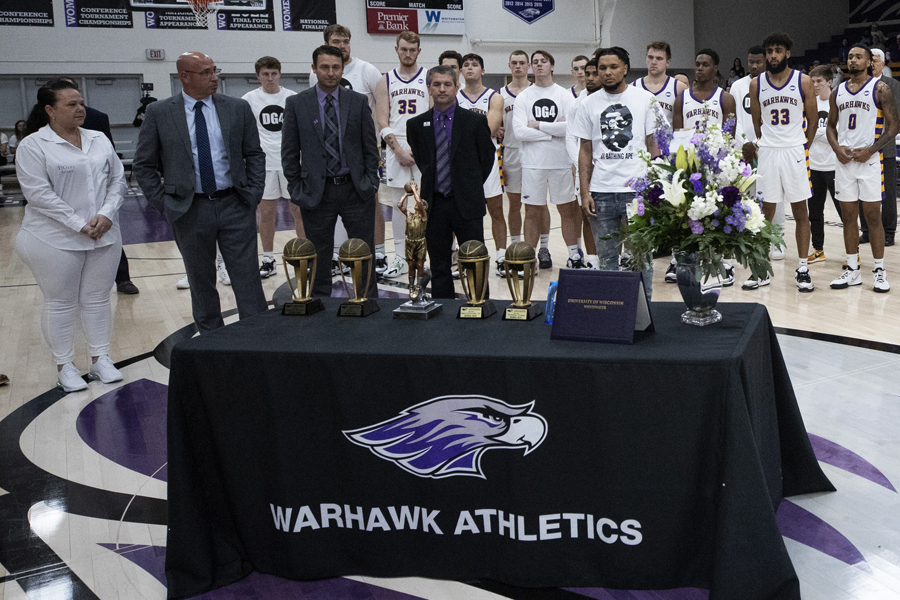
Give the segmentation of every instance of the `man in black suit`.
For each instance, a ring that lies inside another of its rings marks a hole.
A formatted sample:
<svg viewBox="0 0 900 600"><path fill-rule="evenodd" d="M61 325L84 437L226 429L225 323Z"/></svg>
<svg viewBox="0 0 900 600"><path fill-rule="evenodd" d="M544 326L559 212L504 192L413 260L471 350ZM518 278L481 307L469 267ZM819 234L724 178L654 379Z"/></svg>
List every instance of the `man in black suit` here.
<svg viewBox="0 0 900 600"><path fill-rule="evenodd" d="M416 162L422 173L422 196L428 203L429 216L426 232L426 241L432 269L432 294L434 298L456 298L451 269L452 242L454 233L460 244L470 240L484 241L483 217L486 213L486 203L482 186L491 172L496 151L491 138L491 133L485 116L459 107L456 103L458 80L450 66L439 66L428 70L426 81L433 104L433 108L407 122L407 139Z"/></svg>
<svg viewBox="0 0 900 600"><path fill-rule="evenodd" d="M256 121L247 101L216 93L219 71L210 57L197 51L179 56L176 65L183 92L149 106L139 136L133 163L133 172L149 204L163 214L172 226L177 245L182 255L190 284L193 317L200 331L206 332L224 325L216 283L216 248L218 243L231 280L240 318L245 318L268 309L262 286L257 259L256 208L262 197L265 180L265 155L260 146Z"/></svg>
<svg viewBox="0 0 900 600"><path fill-rule="evenodd" d="M379 185L377 143L373 118L366 96L339 86L343 73L343 58L339 48L323 45L314 50L312 68L317 78L316 85L287 99L282 132L282 165L293 203L300 207L306 234L317 250L317 263L313 295L330 297L332 289L331 261L336 220L340 216L350 238L362 239L374 253L375 194ZM378 297L374 276L366 293L367 297Z"/></svg>

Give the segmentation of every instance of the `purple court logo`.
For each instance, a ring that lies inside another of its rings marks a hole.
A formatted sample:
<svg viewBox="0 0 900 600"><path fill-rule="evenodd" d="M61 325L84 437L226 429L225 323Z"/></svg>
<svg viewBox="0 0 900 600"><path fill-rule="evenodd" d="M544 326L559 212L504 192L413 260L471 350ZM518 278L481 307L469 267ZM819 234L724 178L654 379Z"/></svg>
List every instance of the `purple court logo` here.
<svg viewBox="0 0 900 600"><path fill-rule="evenodd" d="M437 478L464 475L486 478L479 463L485 451L495 449L523 449L526 455L536 449L544 440L547 434L547 422L542 416L532 411L534 403L516 406L486 396L473 395L469 396L444 396L432 399L401 411L398 416L371 426L342 432L351 442L370 449L373 453L420 477Z"/></svg>
<svg viewBox="0 0 900 600"><path fill-rule="evenodd" d="M531 24L554 11L554 0L503 0L503 8L525 22Z"/></svg>

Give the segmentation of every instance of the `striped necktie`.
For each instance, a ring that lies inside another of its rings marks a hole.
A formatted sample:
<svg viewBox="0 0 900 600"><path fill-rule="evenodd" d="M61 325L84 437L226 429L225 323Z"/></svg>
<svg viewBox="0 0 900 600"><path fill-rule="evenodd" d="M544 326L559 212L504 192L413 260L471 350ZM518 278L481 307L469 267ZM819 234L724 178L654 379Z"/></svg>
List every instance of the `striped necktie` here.
<svg viewBox="0 0 900 600"><path fill-rule="evenodd" d="M327 170L329 174L334 175L340 171L341 167L338 120L334 104L334 97L330 94L326 96L326 103L324 113L325 121L324 125L325 143L327 154Z"/></svg>
<svg viewBox="0 0 900 600"><path fill-rule="evenodd" d="M436 140L436 158L435 181L435 190L445 196L448 196L451 192L450 149L448 130L449 120L446 113L440 113L438 122Z"/></svg>

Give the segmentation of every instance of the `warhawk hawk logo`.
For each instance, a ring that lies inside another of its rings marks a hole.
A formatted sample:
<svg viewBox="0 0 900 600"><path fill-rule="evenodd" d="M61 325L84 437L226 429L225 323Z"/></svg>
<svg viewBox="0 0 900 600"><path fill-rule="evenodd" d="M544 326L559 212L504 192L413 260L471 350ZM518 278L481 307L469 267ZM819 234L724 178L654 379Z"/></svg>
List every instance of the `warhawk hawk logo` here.
<svg viewBox="0 0 900 600"><path fill-rule="evenodd" d="M399 416L365 428L343 432L351 442L368 448L377 455L420 477L441 478L457 475L467 475L486 478L480 467L481 456L489 449L524 449L526 455L543 443L547 433L547 424L544 418L532 411L534 403L516 406L486 396L441 396L427 401L402 411Z"/></svg>

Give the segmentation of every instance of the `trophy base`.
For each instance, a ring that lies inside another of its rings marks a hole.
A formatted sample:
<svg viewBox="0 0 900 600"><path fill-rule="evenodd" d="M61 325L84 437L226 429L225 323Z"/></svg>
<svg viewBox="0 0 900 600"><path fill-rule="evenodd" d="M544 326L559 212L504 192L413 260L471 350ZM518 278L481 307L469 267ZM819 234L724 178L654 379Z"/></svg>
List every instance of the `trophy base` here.
<svg viewBox="0 0 900 600"><path fill-rule="evenodd" d="M520 307L510 306L506 308L503 316L503 320L522 321L529 321L534 319L543 314L543 307L533 303L526 307Z"/></svg>
<svg viewBox="0 0 900 600"><path fill-rule="evenodd" d="M345 317L365 317L381 310L375 299L370 298L360 303L346 302L341 304L339 309L338 316Z"/></svg>
<svg viewBox="0 0 900 600"><path fill-rule="evenodd" d="M393 319L416 320L427 320L442 313L442 305L431 300L421 304L410 301L403 304L393 311Z"/></svg>
<svg viewBox="0 0 900 600"><path fill-rule="evenodd" d="M491 316L497 312L495 305L491 300L486 300L484 304L477 306L469 306L469 305L460 307L457 319L484 319Z"/></svg>
<svg viewBox="0 0 900 600"><path fill-rule="evenodd" d="M317 313L325 309L324 305L321 299L316 298L305 302L297 301L286 302L282 307L282 315L297 316L309 316Z"/></svg>

